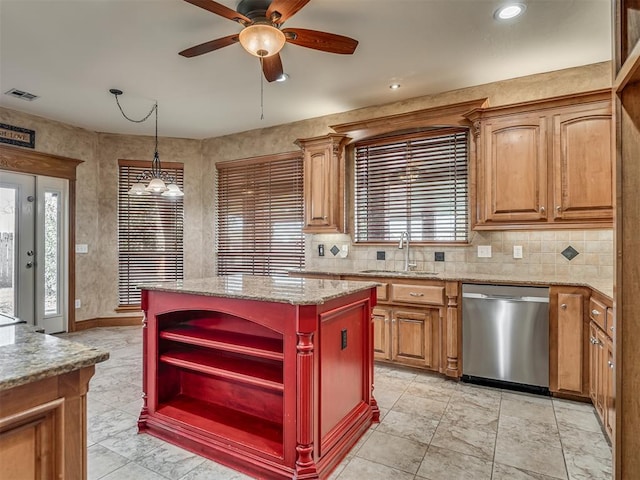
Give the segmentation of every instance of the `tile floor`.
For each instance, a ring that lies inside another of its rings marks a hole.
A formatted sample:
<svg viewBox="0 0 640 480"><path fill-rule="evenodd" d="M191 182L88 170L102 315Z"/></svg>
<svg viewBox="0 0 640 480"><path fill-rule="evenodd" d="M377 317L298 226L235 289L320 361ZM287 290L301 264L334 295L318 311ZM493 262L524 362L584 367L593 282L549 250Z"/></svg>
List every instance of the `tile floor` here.
<svg viewBox="0 0 640 480"><path fill-rule="evenodd" d="M375 371L375 394L381 409L381 422L370 429L333 473L331 480L484 480L545 480L556 479L595 480L611 478L611 452L592 407L588 405L458 383L429 374L377 365ZM137 327L112 327L60 335L67 339L106 349L112 354L108 361L97 365L88 397L88 480L250 480L246 476L153 437L136 433L136 422L141 402L141 329Z"/></svg>

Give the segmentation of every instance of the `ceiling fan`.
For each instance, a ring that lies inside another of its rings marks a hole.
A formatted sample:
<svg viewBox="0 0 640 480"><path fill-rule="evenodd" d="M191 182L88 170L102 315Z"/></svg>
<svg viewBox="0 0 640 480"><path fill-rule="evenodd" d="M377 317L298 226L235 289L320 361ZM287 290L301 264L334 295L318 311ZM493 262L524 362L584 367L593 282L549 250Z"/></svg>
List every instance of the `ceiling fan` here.
<svg viewBox="0 0 640 480"><path fill-rule="evenodd" d="M305 6L311 0L241 0L236 11L212 0L184 0L187 2L221 16L240 23L243 27L239 34L235 34L209 41L182 51L178 54L189 58L201 55L239 42L249 53L260 58L264 75L269 82L279 79L283 74L282 62L279 53L286 42L313 49L338 54L353 54L359 42L349 37L314 30L294 28L282 28L283 23Z"/></svg>

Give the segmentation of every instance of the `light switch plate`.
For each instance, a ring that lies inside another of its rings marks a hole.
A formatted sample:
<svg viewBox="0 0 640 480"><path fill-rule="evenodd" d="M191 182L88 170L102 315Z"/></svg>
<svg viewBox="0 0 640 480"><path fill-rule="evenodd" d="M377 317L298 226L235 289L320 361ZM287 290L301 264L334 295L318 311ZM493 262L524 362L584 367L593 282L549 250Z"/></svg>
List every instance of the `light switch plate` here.
<svg viewBox="0 0 640 480"><path fill-rule="evenodd" d="M486 245L488 246L478 246L478 249L477 254L478 258L491 258L492 256L492 249L491 245Z"/></svg>
<svg viewBox="0 0 640 480"><path fill-rule="evenodd" d="M88 245L86 244L76 244L75 247L75 252L78 253L88 253Z"/></svg>
<svg viewBox="0 0 640 480"><path fill-rule="evenodd" d="M513 258L515 259L519 259L523 258L523 247L520 245L514 245L513 248Z"/></svg>

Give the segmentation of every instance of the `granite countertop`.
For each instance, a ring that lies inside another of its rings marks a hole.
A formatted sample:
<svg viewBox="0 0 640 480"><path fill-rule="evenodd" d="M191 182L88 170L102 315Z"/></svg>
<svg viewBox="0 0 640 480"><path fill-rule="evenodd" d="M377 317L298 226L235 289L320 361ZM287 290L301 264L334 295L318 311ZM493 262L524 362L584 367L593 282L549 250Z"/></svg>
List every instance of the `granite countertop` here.
<svg viewBox="0 0 640 480"><path fill-rule="evenodd" d="M276 277L237 275L231 275L199 279L184 280L179 282L167 282L138 285L139 289L220 297L284 303L295 305L317 305L336 298L375 287L378 283L365 280L361 281L346 281L326 279L314 279L290 277Z"/></svg>
<svg viewBox="0 0 640 480"><path fill-rule="evenodd" d="M35 328L25 324L0 326L0 391L5 390L46 378L63 374L107 360L110 356L107 352L37 332Z"/></svg>
<svg viewBox="0 0 640 480"><path fill-rule="evenodd" d="M292 270L291 274L304 273L322 275L348 276L361 277L365 279L395 278L404 279L458 281L472 283L487 283L543 286L562 285L584 286L596 291L613 300L614 290L612 282L592 281L586 281L563 278L558 278L543 276L520 276L512 274L453 273L447 273L415 271L405 272L401 271L371 270L356 271L345 269L329 269L325 270L315 269L305 269L301 270Z"/></svg>

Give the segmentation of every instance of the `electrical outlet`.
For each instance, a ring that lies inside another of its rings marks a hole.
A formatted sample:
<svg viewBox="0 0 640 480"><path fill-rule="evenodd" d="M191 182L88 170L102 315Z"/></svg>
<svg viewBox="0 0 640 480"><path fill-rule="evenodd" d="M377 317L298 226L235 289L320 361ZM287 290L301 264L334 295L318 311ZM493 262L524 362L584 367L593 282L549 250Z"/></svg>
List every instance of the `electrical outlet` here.
<svg viewBox="0 0 640 480"><path fill-rule="evenodd" d="M477 255L478 258L491 258L492 256L492 249L491 245L486 245L488 246L478 246Z"/></svg>
<svg viewBox="0 0 640 480"><path fill-rule="evenodd" d="M520 245L514 245L513 248L513 258L515 259L519 259L523 258L523 247Z"/></svg>
<svg viewBox="0 0 640 480"><path fill-rule="evenodd" d="M78 253L88 253L88 245L86 244L76 244L75 247L75 252Z"/></svg>
<svg viewBox="0 0 640 480"><path fill-rule="evenodd" d="M75 307L76 309L81 308L81 300L79 299L75 299Z"/></svg>

